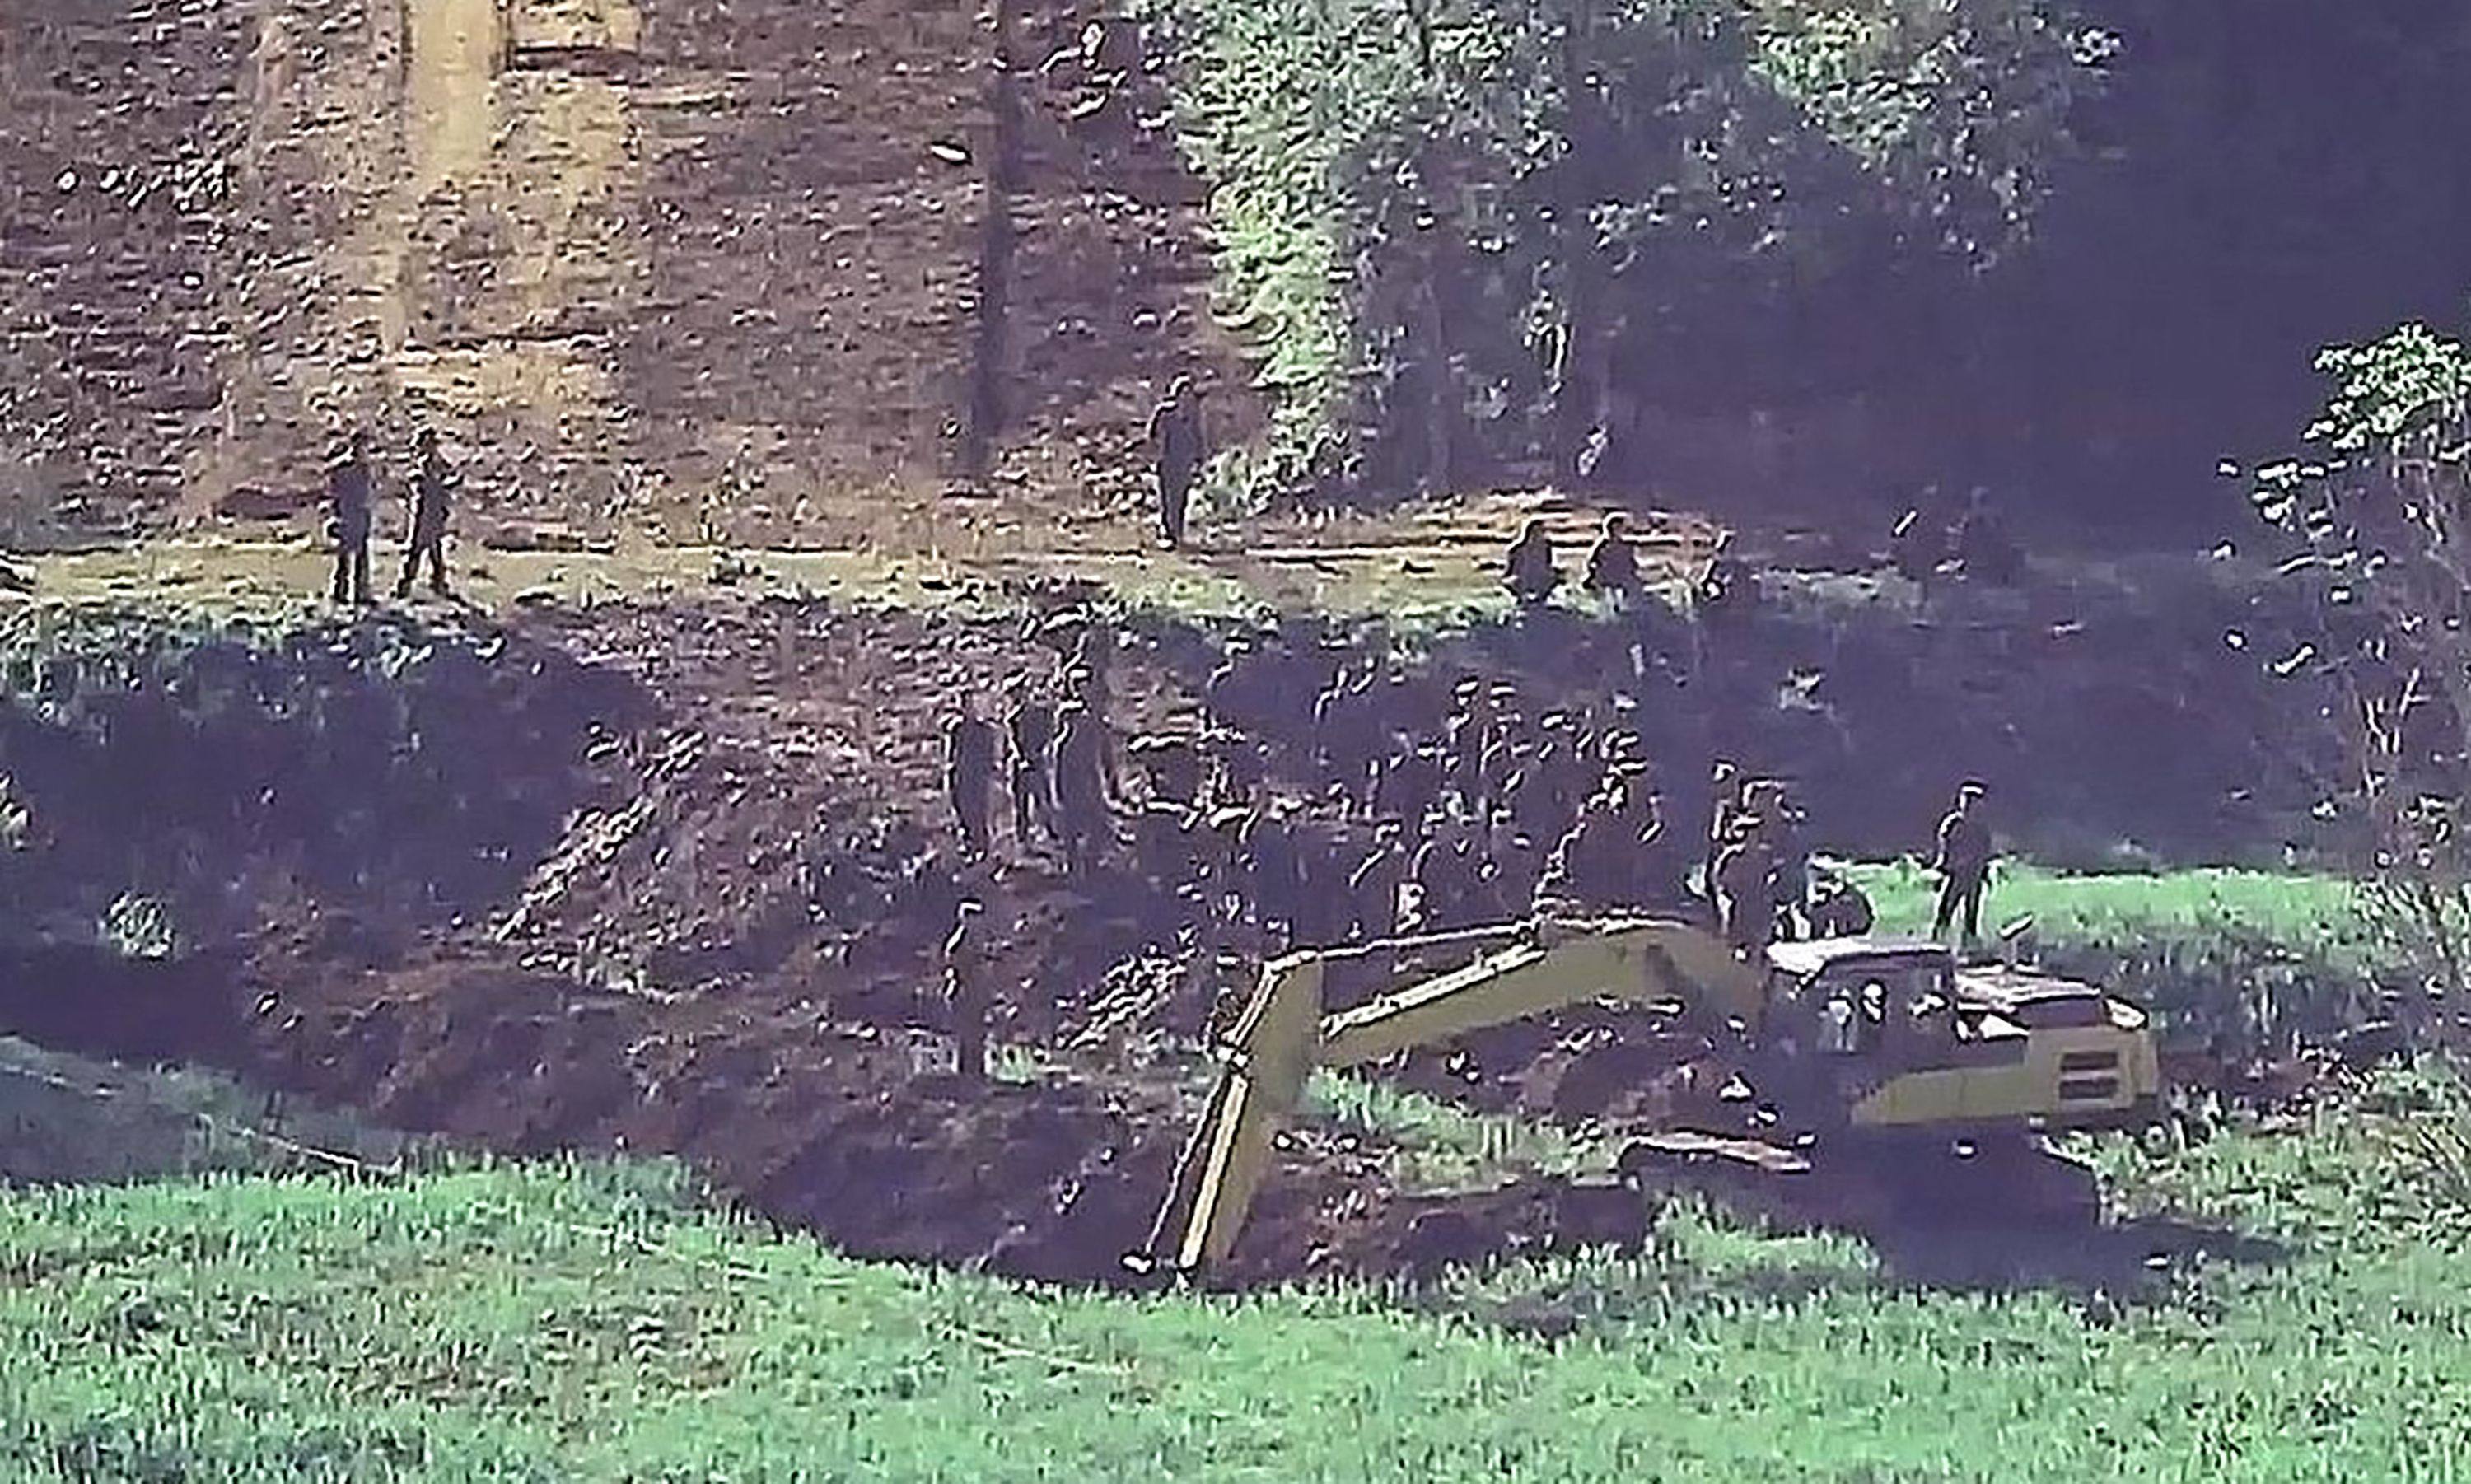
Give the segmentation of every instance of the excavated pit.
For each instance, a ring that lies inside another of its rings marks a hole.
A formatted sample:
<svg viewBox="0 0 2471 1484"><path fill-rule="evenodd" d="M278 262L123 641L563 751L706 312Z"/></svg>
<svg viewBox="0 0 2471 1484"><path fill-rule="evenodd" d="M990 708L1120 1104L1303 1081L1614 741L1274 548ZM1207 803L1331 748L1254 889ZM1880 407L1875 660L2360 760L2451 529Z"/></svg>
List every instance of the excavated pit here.
<svg viewBox="0 0 2471 1484"><path fill-rule="evenodd" d="M950 1072L934 958L958 893L936 739L959 697L991 710L1005 681L1050 673L1074 629L1032 615L972 621L753 599L532 611L511 625L379 618L288 628L179 630L125 611L16 609L1 636L0 764L24 824L0 867L12 925L0 955L0 1026L59 1048L141 1060L205 1062L412 1130L516 1153L601 1148L680 1155L763 1212L855 1251L1067 1282L1120 1282L1194 1115L1202 1073L1185 1054L1214 1010L1212 986L1168 968L1183 907L1131 833L1104 871L1078 880L1000 834L995 864L968 875L995 928L996 1039L1041 1066L987 1083ZM1636 1242L1655 1215L1651 1193L1538 1177L1461 1197L1402 1191L1379 1139L1307 1122L1295 1129L1226 1276L1246 1283L1329 1272L1400 1273L1496 1254ZM1572 1011L1410 1057L1406 1083L1478 1110L1643 1123L1719 1113L1702 1048L1639 1018ZM1255 646L1213 702L1216 719L1256 733L1275 789L1300 790L1319 766L1292 696L1344 649L1295 629ZM1129 731L1195 723L1219 648L1205 634L1154 625L1118 632L1112 717ZM1514 635L1472 647L1390 689L1386 723L1436 731L1455 665L1512 674L1556 703L1578 704L1587 654ZM1667 779L1686 779L1742 718L1695 710L1754 667L1749 657L1637 714ZM1874 806L1823 780L1813 803L1822 821Z"/></svg>

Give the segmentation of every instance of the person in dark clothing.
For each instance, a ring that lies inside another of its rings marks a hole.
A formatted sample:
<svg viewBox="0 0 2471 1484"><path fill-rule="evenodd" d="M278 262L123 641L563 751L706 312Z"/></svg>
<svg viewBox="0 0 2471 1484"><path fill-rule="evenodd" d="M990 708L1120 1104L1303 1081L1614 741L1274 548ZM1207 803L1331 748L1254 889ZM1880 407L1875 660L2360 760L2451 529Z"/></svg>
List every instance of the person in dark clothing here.
<svg viewBox="0 0 2471 1484"><path fill-rule="evenodd" d="M1203 460L1204 437L1198 402L1188 376L1176 376L1165 399L1154 410L1146 433L1153 456L1155 487L1162 535L1168 548L1180 547L1184 538L1189 496Z"/></svg>
<svg viewBox="0 0 2471 1484"><path fill-rule="evenodd" d="M1138 738L1127 749L1136 756L1148 781L1150 798L1188 812L1200 803L1207 761L1196 737L1183 733L1166 733Z"/></svg>
<svg viewBox="0 0 2471 1484"><path fill-rule="evenodd" d="M1113 787L1109 746L1103 723L1086 705L1073 701L1060 711L1054 748L1054 789L1063 844L1076 868L1094 864L1114 837Z"/></svg>
<svg viewBox="0 0 2471 1484"><path fill-rule="evenodd" d="M1716 878L1724 933L1729 943L1755 962L1769 944L1776 920L1773 909L1773 854L1765 838L1762 822L1755 815L1741 813L1732 818L1730 837L1716 864Z"/></svg>
<svg viewBox="0 0 2471 1484"><path fill-rule="evenodd" d="M439 452L434 429L422 428L415 442L416 464L411 483L410 542L404 565L393 594L398 600L409 595L425 559L429 566L431 591L443 598L450 595L442 548L450 510L450 493L453 471Z"/></svg>
<svg viewBox="0 0 2471 1484"><path fill-rule="evenodd" d="M983 905L975 899L964 899L957 904L953 927L942 946L946 1021L955 1043L956 1070L963 1077L981 1078L988 1074L990 1020L992 1008L983 928Z"/></svg>
<svg viewBox="0 0 2471 1484"><path fill-rule="evenodd" d="M1968 944L1978 939L1981 904L1992 862L1992 840L1982 819L1980 802L1987 790L1981 783L1969 781L1961 787L1954 808L1939 824L1934 868L1942 880L1934 919L1934 938L1942 936L1962 910L1964 941Z"/></svg>
<svg viewBox="0 0 2471 1484"><path fill-rule="evenodd" d="M1911 582L1927 588L1945 551L1946 530L1926 519L1918 506L1906 510L1892 529L1889 537L1889 559L1894 571Z"/></svg>
<svg viewBox="0 0 2471 1484"><path fill-rule="evenodd" d="M1870 932L1874 925L1874 911L1869 897L1854 883L1831 872L1820 875L1814 886L1810 911L1811 936L1821 939L1860 937Z"/></svg>
<svg viewBox="0 0 2471 1484"><path fill-rule="evenodd" d="M1618 511L1606 515L1601 535L1588 555L1584 580L1587 588L1625 605L1636 597L1641 585L1636 549L1629 537L1627 517Z"/></svg>
<svg viewBox="0 0 2471 1484"><path fill-rule="evenodd" d="M1304 888L1302 858L1287 815L1288 804L1281 798L1254 813L1245 826L1242 840L1255 921L1276 942L1291 944L1302 907Z"/></svg>
<svg viewBox="0 0 2471 1484"><path fill-rule="evenodd" d="M1056 720L1054 707L1024 686L1017 694L1007 718L1011 757L1010 790L1016 843L1027 848L1035 840L1051 840L1058 836L1051 767Z"/></svg>
<svg viewBox="0 0 2471 1484"><path fill-rule="evenodd" d="M331 513L326 530L336 558L331 594L334 601L365 604L371 601L368 548L371 532L374 477L365 456L365 436L354 431L326 472Z"/></svg>
<svg viewBox="0 0 2471 1484"><path fill-rule="evenodd" d="M1709 907L1722 912L1717 878L1717 861L1731 840L1732 821L1740 808L1738 766L1729 759L1718 759L1711 766L1709 789L1709 813L1701 870L1702 896Z"/></svg>
<svg viewBox="0 0 2471 1484"><path fill-rule="evenodd" d="M1537 606L1546 602L1562 580L1555 563L1551 542L1542 518L1530 518L1505 555L1503 582L1521 608Z"/></svg>
<svg viewBox="0 0 2471 1484"><path fill-rule="evenodd" d="M1951 533L1950 548L1965 577L2000 586L2012 586L2024 576L2024 552L1984 489L1972 490L1965 509Z"/></svg>
<svg viewBox="0 0 2471 1484"><path fill-rule="evenodd" d="M984 857L990 846L989 817L999 742L994 726L966 706L946 729L946 771L950 800L965 845L973 858Z"/></svg>
<svg viewBox="0 0 2471 1484"><path fill-rule="evenodd" d="M1472 925L1481 919L1484 859L1472 831L1463 822L1436 813L1428 821L1424 838L1411 859L1406 873L1418 890L1414 930L1420 932L1443 931Z"/></svg>

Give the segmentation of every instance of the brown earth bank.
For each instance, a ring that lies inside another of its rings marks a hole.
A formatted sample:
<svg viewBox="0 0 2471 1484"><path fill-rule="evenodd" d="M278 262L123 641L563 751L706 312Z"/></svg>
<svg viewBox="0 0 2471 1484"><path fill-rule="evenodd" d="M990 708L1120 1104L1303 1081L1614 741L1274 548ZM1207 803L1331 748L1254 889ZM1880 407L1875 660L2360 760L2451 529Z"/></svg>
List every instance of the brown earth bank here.
<svg viewBox="0 0 2471 1484"><path fill-rule="evenodd" d="M2019 643L2045 622L2034 609L1909 629L1901 687L1874 676L1815 723L1777 700L1795 665L1885 654L1892 646L1782 599L1714 622L1691 641L1550 613L1401 661L1365 729L1317 734L1304 697L1381 638L1297 624L1236 636L1107 610L1081 591L1025 591L1003 616L969 619L744 594L695 604L538 605L505 623L466 612L182 630L138 612L78 605L15 608L1 647L0 769L9 776L0 1024L61 1049L223 1065L403 1126L519 1152L598 1147L682 1155L764 1211L857 1251L1068 1280L1107 1280L1141 1238L1201 1088L1188 1049L1271 937L1248 919L1203 929L1212 859L1206 829L1127 817L1099 863L1076 872L1000 820L990 860L962 861L942 793L939 729L964 704L993 715L1009 685L1050 688L1085 626L1113 634L1110 718L1125 734L1213 724L1251 740L1274 792L1305 801L1394 734L1432 737L1463 670L1512 682L1530 706L1637 728L1664 776L1676 830L1699 829L1693 783L1717 746L1778 766L1840 748L1804 771L1823 838L1865 850L1915 844L1953 775L1990 772L2012 810L2093 799L2127 819L2144 795L2076 764L2088 708L2116 694L2168 709L2100 658L2105 636L2152 613L2095 615L2083 635ZM1636 1239L1652 1215L1642 1193L1538 1178L1468 1203L1400 1190L1379 1139L1312 1120L1296 1130L1231 1276L1400 1271L1492 1252ZM1575 1119L1709 1107L1704 1048L1572 1015L1418 1059L1410 1077L1459 1100ZM989 1082L951 1072L935 954L962 891L986 901L995 934L996 1038L1024 1068ZM2186 789L2248 780L2269 742L2227 705L2178 737ZM1368 825L1306 807L1306 896L1338 902ZM2239 816L2198 805L2172 816L2186 837L2219 839ZM2193 645L2151 684L2212 683ZM1999 757L2044 760L2049 773L1999 771Z"/></svg>

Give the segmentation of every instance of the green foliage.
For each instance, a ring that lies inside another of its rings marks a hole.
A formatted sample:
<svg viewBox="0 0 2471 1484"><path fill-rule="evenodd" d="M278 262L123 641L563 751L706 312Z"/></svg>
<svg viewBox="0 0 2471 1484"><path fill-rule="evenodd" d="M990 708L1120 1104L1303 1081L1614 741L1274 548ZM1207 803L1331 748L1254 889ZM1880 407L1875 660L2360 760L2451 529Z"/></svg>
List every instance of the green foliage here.
<svg viewBox="0 0 2471 1484"><path fill-rule="evenodd" d="M2461 621L2471 598L2471 351L2422 324L2410 324L2372 343L2327 347L2317 364L2331 385L2324 409L2306 430L2304 451L2256 469L2252 496L2258 514L2280 534L2291 554L2277 570L2302 589L2319 616L2316 636L2296 652L2272 662L2273 673L2313 688L2292 709L2324 717L2342 743L2339 773L2325 779L2321 813L2340 827L2368 885L2366 902L2379 930L2426 983L2459 989L2471 970L2471 858L2463 829L2466 799L2471 799L2471 632Z"/></svg>
<svg viewBox="0 0 2471 1484"><path fill-rule="evenodd" d="M1743 315L1807 290L1833 258L1916 235L1974 261L1993 256L2025 230L2069 101L2089 86L2091 56L2031 0L1883 1L1813 7L1776 0L1153 0L1180 36L1177 86L1189 155L1212 190L1224 318L1254 345L1272 420L1262 445L1221 460L1219 500L1248 509L1309 487L1443 485L1569 457L1569 417L1590 418L1609 358L1636 332L1662 357L1687 357L1693 334L1732 332Z"/></svg>
<svg viewBox="0 0 2471 1484"><path fill-rule="evenodd" d="M1388 1081L1322 1071L1307 1083L1304 1112L1370 1133L1401 1145L1393 1175L1410 1189L1447 1189L1518 1172L1569 1174L1612 1168L1611 1154L1562 1129L1512 1117L1475 1113Z"/></svg>

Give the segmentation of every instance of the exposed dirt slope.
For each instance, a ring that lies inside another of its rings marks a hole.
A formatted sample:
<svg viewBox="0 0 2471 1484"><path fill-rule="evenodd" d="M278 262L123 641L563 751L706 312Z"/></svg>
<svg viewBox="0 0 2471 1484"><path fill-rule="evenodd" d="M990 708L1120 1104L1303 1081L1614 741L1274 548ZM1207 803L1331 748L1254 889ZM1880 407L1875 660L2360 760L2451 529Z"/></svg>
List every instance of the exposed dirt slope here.
<svg viewBox="0 0 2471 1484"><path fill-rule="evenodd" d="M981 266L996 173L993 17L952 0L820 7L777 0L219 0L176 11L142 0L12 3L0 102L0 410L15 412L0 459L10 491L57 523L302 508L338 419L373 418L388 450L429 418L467 464L474 526L649 530L674 540L844 541L877 533L872 514L945 483L970 409L974 359L994 354L1004 389L996 447L1028 515L1043 520L1118 493L1152 391L1177 369L1226 382L1229 354L1209 328L1197 204L1136 34L1121 38L1136 62L1094 115L1072 82L1040 73L1022 87L1008 194L1016 248ZM1087 6L1009 6L1024 57L1078 37ZM982 301L1003 320L983 349L976 322Z"/></svg>

